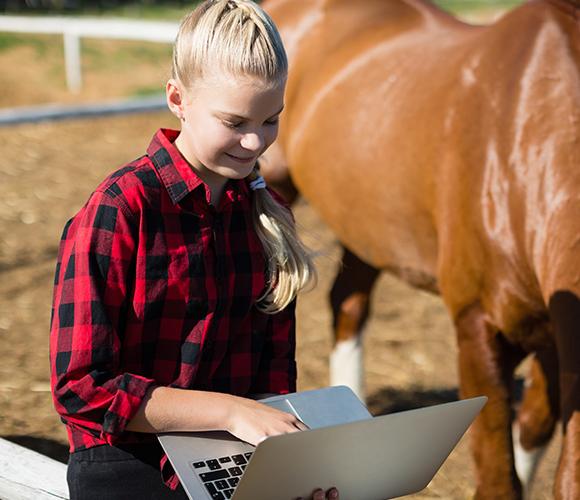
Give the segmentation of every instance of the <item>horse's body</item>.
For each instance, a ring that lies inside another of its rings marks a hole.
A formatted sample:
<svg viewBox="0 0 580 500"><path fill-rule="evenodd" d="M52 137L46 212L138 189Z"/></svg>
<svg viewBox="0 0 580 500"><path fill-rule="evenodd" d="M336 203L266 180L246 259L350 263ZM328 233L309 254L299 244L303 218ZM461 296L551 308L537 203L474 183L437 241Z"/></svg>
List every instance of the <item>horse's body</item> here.
<svg viewBox="0 0 580 500"><path fill-rule="evenodd" d="M522 402L519 431L525 449L547 442L560 415L566 432L555 489L559 498L580 498L580 35L579 8L570 0L535 0L509 13L492 26L477 27L464 24L420 0L300 0L276 0L264 3L283 35L291 64L285 109L278 142L266 153L262 166L269 181L291 200L297 188L324 218L345 248L345 264L333 286L332 297L338 351L358 337L368 311L368 296L380 270L391 271L414 285L440 294L454 320L458 337L462 396L486 394L490 400L474 427L474 454L479 473L478 498L518 498L522 493L513 465L510 406L512 370L529 353L535 353L530 387Z"/></svg>

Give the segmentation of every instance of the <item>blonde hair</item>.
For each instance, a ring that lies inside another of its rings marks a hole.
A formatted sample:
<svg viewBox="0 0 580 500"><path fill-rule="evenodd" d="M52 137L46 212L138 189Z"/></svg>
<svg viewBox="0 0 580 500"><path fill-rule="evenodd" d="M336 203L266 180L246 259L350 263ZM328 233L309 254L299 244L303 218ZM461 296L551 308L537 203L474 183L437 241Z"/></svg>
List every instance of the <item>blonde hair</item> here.
<svg viewBox="0 0 580 500"><path fill-rule="evenodd" d="M206 0L182 20L174 46L172 76L187 89L192 89L196 80L205 77L204 70L217 68L234 77L256 77L265 83L276 85L286 81L288 69L287 58L280 35L271 18L255 3L249 0ZM300 290L316 283L316 271L310 254L298 237L291 211L276 201L266 189L255 189L253 193L253 225L265 251L268 276L266 290L258 301L257 307L264 312L273 314L282 310L292 302ZM254 180L260 175L256 167L247 180Z"/></svg>
<svg viewBox="0 0 580 500"><path fill-rule="evenodd" d="M182 20L174 46L172 76L187 88L192 88L196 79L202 79L208 68L217 68L234 77L255 76L266 82L279 83L286 79L288 68L287 56L279 33L271 18L255 2L248 0L205 0Z"/></svg>

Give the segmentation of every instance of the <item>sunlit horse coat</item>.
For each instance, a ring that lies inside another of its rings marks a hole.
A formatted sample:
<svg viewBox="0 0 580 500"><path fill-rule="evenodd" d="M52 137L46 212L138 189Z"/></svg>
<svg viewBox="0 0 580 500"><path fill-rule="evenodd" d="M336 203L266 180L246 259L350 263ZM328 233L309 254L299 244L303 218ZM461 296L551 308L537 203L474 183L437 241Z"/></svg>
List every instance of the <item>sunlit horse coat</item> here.
<svg viewBox="0 0 580 500"><path fill-rule="evenodd" d="M291 67L279 140L267 153L262 167L269 181L291 200L298 190L315 207L345 247L344 264L332 291L338 355L354 343L367 316L369 293L380 270L392 271L414 285L440 293L454 321L457 332L462 396L486 394L490 400L473 429L473 450L478 472L477 498L519 498L523 492L514 468L510 412L511 382L515 366L530 352L535 353L529 386L518 418L521 445L528 451L548 441L557 419L562 416L565 436L555 489L557 498L580 499L580 28L578 7L571 1L535 0L516 9L490 27L467 26L421 0L274 0L263 3L280 29L288 51Z"/></svg>

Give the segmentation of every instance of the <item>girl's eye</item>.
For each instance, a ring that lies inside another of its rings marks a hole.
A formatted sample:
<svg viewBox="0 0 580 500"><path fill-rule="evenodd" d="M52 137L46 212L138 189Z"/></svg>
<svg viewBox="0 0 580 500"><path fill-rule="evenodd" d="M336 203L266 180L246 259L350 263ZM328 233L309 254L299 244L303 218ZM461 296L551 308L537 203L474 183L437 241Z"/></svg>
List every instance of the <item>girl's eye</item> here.
<svg viewBox="0 0 580 500"><path fill-rule="evenodd" d="M226 121L223 121L223 123L226 127L234 129L240 128L243 124L243 122L239 122L235 123ZM276 118L276 119L264 122L267 126L268 125L272 126L278 124L280 118Z"/></svg>

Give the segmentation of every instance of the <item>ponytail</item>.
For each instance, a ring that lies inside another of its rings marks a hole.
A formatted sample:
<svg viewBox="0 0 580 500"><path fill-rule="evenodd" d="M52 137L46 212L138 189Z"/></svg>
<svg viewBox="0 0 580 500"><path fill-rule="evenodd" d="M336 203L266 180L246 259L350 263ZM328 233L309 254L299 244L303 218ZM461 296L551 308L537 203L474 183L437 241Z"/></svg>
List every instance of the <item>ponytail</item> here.
<svg viewBox="0 0 580 500"><path fill-rule="evenodd" d="M268 274L267 288L258 302L258 308L267 313L273 314L285 308L297 295L300 290L313 287L316 283L317 275L311 256L297 235L293 217L289 209L277 202L265 187L257 169L254 169L248 178L253 190L253 218L254 228L263 246L266 255Z"/></svg>

